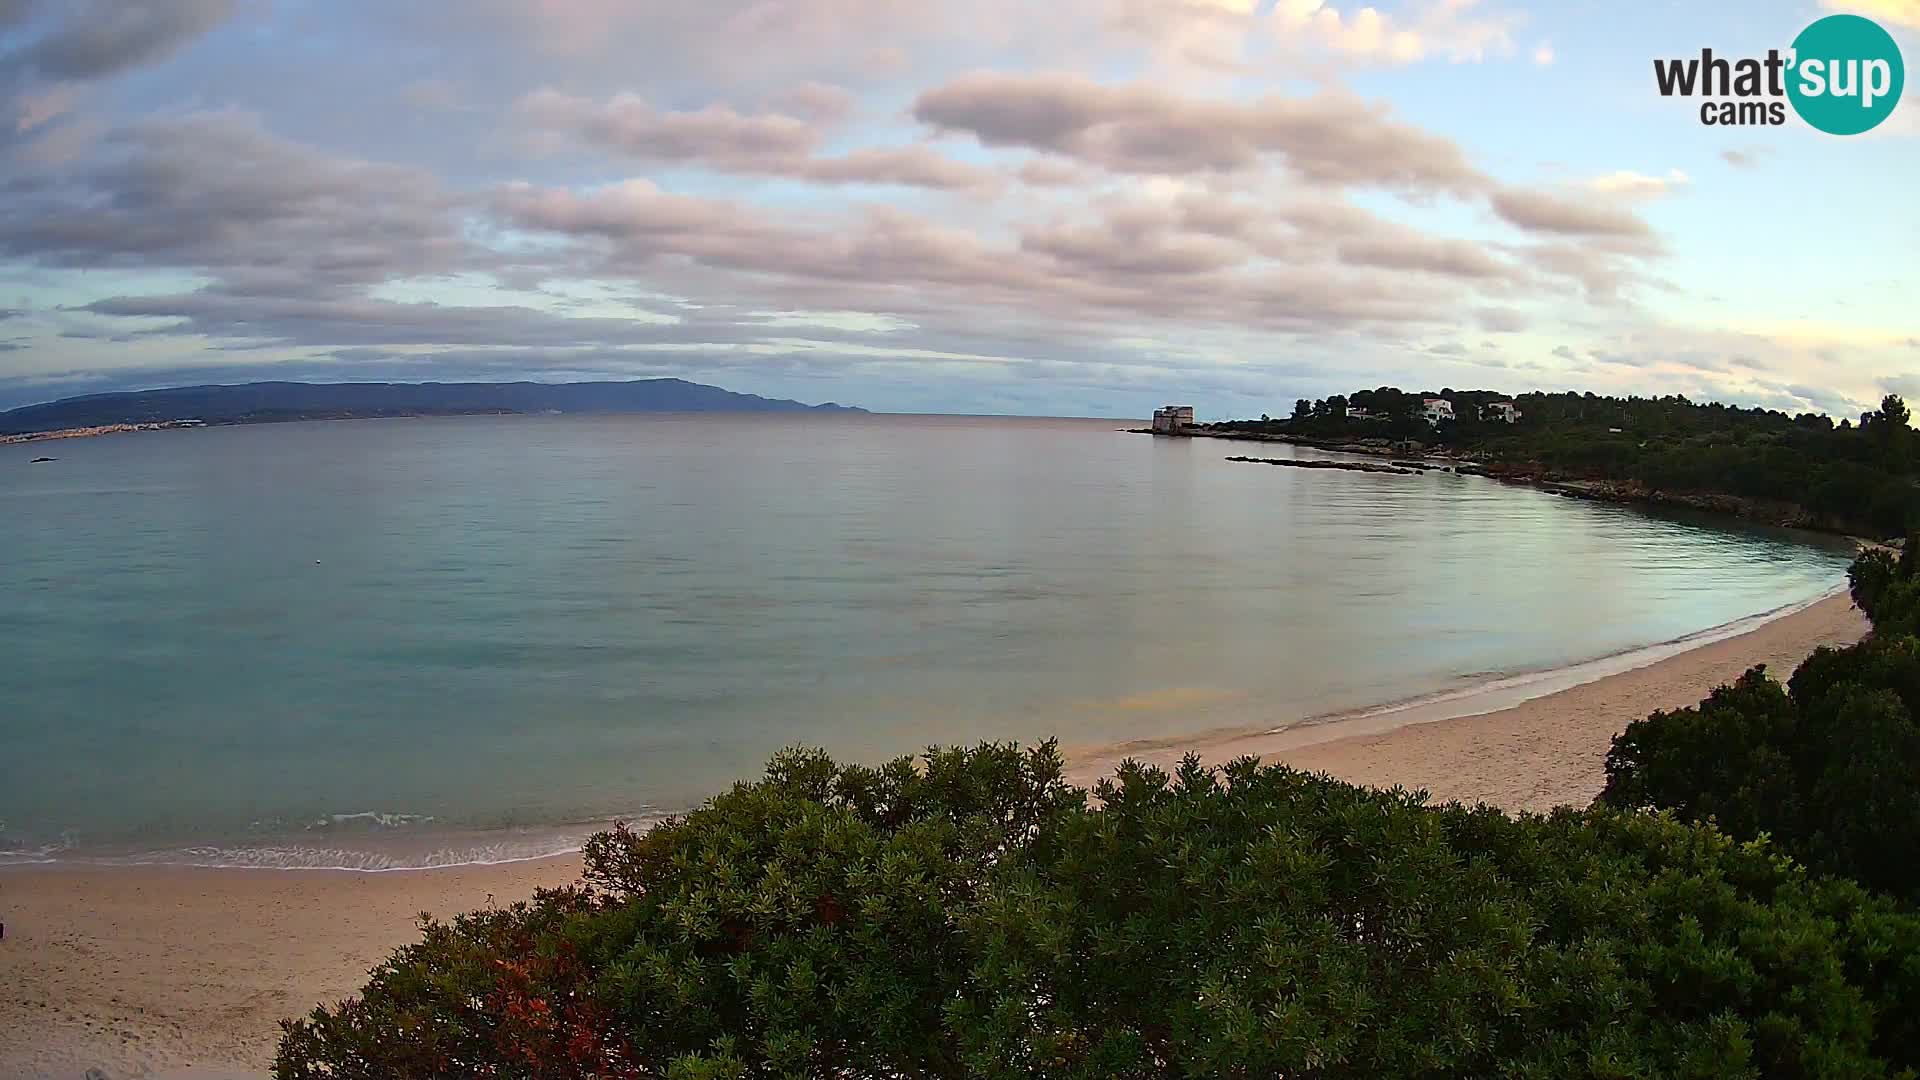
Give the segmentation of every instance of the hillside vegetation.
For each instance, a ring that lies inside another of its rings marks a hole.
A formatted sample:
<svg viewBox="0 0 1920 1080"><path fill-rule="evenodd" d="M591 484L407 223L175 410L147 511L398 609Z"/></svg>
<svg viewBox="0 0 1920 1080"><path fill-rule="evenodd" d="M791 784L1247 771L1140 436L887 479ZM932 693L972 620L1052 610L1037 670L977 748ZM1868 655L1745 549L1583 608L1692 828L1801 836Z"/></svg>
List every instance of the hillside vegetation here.
<svg viewBox="0 0 1920 1080"><path fill-rule="evenodd" d="M1827 416L1694 403L1681 396L1612 398L1587 393L1527 394L1512 398L1523 415L1517 424L1482 418L1481 408L1505 396L1489 391L1445 390L1418 395L1386 387L1297 404L1289 417L1208 425L1212 430L1271 434L1327 440L1412 440L1495 464L1511 474L1551 479L1595 480L1650 491L1720 495L1779 504L1783 521L1888 538L1920 527L1920 435L1911 426L1907 404L1890 394L1877 410L1837 423ZM1431 426L1417 415L1422 397L1441 396L1453 402L1458 420ZM1377 418L1348 419L1348 407L1366 410Z"/></svg>

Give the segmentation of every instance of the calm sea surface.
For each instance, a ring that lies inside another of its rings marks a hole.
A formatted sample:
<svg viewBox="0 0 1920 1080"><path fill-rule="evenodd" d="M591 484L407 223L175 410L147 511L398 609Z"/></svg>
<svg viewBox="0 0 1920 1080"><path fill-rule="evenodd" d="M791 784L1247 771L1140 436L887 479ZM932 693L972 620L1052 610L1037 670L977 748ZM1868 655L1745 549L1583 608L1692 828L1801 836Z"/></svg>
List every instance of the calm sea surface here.
<svg viewBox="0 0 1920 1080"><path fill-rule="evenodd" d="M373 866L531 853L575 823L684 807L758 769L772 749L803 742L866 760L940 743L1056 735L1079 747L1228 726L1272 726L1646 646L1823 594L1844 580L1844 548L1567 500L1474 478L1291 470L1223 461L1243 444L1130 436L1101 421L746 416L469 418L300 424L141 434L0 449L0 861L89 858Z"/></svg>

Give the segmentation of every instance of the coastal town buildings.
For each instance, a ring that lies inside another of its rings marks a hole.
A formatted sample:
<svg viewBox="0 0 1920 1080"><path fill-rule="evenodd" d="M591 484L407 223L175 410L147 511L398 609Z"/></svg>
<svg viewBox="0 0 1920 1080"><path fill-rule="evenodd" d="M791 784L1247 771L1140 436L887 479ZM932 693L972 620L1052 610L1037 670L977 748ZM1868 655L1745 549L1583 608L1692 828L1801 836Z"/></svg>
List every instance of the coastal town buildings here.
<svg viewBox="0 0 1920 1080"><path fill-rule="evenodd" d="M1480 415L1483 420L1504 422L1510 424L1518 422L1522 414L1514 402L1509 400L1490 403L1483 407Z"/></svg>
<svg viewBox="0 0 1920 1080"><path fill-rule="evenodd" d="M1421 415L1429 424L1436 425L1443 421L1454 421L1456 417L1453 405L1450 399L1444 398L1424 398L1422 404Z"/></svg>
<svg viewBox="0 0 1920 1080"><path fill-rule="evenodd" d="M1363 408L1348 406L1345 412L1346 418L1350 420L1368 420L1385 419L1385 417Z"/></svg>
<svg viewBox="0 0 1920 1080"><path fill-rule="evenodd" d="M1194 409L1190 406L1168 405L1154 411L1152 421L1152 431L1156 434L1183 434L1194 427Z"/></svg>

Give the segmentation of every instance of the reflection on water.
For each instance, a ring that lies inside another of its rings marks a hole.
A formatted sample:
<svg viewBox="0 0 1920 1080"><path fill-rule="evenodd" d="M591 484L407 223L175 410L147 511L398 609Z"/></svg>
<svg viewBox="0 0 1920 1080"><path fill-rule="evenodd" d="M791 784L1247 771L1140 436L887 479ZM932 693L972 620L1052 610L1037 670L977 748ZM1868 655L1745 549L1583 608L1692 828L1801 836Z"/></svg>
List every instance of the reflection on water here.
<svg viewBox="0 0 1920 1080"><path fill-rule="evenodd" d="M694 802L796 741L863 758L944 742L1051 735L1078 746L1301 718L1442 691L1469 675L1531 673L1682 635L1818 594L1841 580L1846 552L1787 536L1556 498L1475 478L1289 470L1225 463L1233 444L1122 435L1111 422L872 417L544 418L523 417L304 424L131 435L66 443L56 464L0 459L0 735L0 849L74 843L80 850L296 840L311 821L397 822L397 830L532 827Z"/></svg>

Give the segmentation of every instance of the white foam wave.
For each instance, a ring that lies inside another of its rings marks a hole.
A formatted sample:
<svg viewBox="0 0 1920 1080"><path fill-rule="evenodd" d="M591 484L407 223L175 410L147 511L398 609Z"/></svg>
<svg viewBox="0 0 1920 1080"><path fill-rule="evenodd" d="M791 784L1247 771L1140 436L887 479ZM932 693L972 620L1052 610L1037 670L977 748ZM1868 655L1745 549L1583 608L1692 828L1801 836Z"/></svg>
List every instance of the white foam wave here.
<svg viewBox="0 0 1920 1080"><path fill-rule="evenodd" d="M358 811L360 812L330 814L320 818L305 827L310 831L346 826L369 826L384 829L394 829L433 823L436 819L433 815L375 811Z"/></svg>

